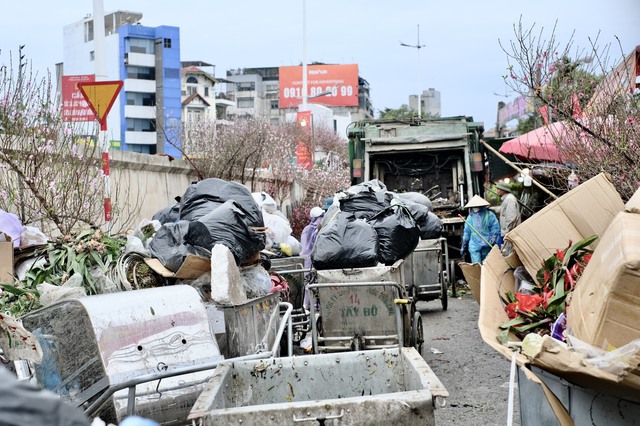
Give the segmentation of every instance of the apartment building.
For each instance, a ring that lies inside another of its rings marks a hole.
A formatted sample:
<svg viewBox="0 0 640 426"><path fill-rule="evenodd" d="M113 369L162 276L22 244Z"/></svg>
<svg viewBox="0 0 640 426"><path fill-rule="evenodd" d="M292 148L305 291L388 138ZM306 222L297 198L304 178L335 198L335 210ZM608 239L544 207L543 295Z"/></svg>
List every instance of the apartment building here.
<svg viewBox="0 0 640 426"><path fill-rule="evenodd" d="M118 11L106 13L104 17L105 26L104 53L105 74L100 80L122 80L125 84L108 117L107 132L112 148L151 154L166 154L181 158L181 88L180 33L179 28L170 26L148 27L141 25L142 13ZM64 27L63 42L63 63L57 67L61 84L71 81L95 81L95 59L94 19L89 15L79 21ZM68 113L82 122L84 114ZM63 95L63 108L71 108Z"/></svg>

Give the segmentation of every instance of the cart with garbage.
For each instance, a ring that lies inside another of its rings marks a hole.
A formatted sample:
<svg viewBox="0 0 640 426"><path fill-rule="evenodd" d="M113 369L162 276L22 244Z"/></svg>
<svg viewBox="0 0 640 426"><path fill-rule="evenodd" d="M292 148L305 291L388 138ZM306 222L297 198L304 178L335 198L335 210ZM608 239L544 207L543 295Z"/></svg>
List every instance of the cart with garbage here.
<svg viewBox="0 0 640 426"><path fill-rule="evenodd" d="M399 260L391 266L384 266L316 271L317 282L308 286L313 296L310 306L311 327L314 353L327 353L340 351L377 349L393 347L413 347L421 354L424 340L422 318L415 305L415 300L408 296L404 284L404 274L403 261Z"/></svg>

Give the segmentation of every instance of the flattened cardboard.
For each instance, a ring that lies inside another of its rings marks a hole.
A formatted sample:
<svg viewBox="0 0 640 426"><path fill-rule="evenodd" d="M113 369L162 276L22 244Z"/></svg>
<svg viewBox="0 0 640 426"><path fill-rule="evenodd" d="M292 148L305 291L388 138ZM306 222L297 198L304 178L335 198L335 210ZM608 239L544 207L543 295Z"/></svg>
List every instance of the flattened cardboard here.
<svg viewBox="0 0 640 426"><path fill-rule="evenodd" d="M602 235L617 213L624 209L624 204L620 196L614 187L604 174L599 174L565 194L532 216L506 235L505 239L511 241L522 263L530 275L534 276L543 261L558 249L565 249L570 241L574 243L592 235ZM599 243L596 239L594 247Z"/></svg>
<svg viewBox="0 0 640 426"><path fill-rule="evenodd" d="M13 277L14 273L14 249L12 241L0 241L0 282L7 283L13 283L14 279Z"/></svg>
<svg viewBox="0 0 640 426"><path fill-rule="evenodd" d="M474 296L477 302L480 303L480 284L481 264L477 263L472 263L460 262L458 265L461 269L466 281Z"/></svg>
<svg viewBox="0 0 640 426"><path fill-rule="evenodd" d="M600 242L573 292L567 311L567 324L572 334L579 339L597 347L604 348L609 346L620 347L636 339L640 339L640 214L620 212L600 238Z"/></svg>
<svg viewBox="0 0 640 426"><path fill-rule="evenodd" d="M207 272L211 271L211 263L210 259L188 253L179 269L175 273L169 270L156 258L145 258L145 263L152 269L163 277L185 279L195 279Z"/></svg>
<svg viewBox="0 0 640 426"><path fill-rule="evenodd" d="M517 354L516 361L520 366L529 364L537 366L576 385L596 390L609 395L627 400L640 402L640 368L632 366L617 376L603 371L585 362L583 357L575 352L569 350L552 339L544 339L544 347L535 359L531 360L521 354ZM481 273L480 311L478 325L483 340L506 358L511 360L512 350L498 341L496 336L501 332L500 325L509 320L499 295L504 295L509 290L514 291L515 285L512 269L520 264L518 257L514 255L505 260L497 247L494 247L483 263ZM517 342L521 340L511 333L508 340ZM635 355L640 358L640 353Z"/></svg>

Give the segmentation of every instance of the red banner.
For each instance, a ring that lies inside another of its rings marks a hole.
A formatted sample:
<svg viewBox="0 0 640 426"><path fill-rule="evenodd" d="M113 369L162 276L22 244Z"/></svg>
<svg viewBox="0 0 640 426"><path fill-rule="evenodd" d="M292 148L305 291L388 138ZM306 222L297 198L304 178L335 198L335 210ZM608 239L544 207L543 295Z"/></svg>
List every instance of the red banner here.
<svg viewBox="0 0 640 426"><path fill-rule="evenodd" d="M307 70L307 87L308 103L313 103L331 106L358 106L358 64L348 65L308 65ZM302 66L287 66L279 68L279 108L296 108L302 101Z"/></svg>
<svg viewBox="0 0 640 426"><path fill-rule="evenodd" d="M299 126L302 127L305 140L298 142L296 149L296 159L298 165L308 170L312 168L313 164L311 141L312 118L311 111L298 111L296 117L296 121Z"/></svg>
<svg viewBox="0 0 640 426"><path fill-rule="evenodd" d="M62 112L64 121L75 122L90 122L96 120L96 116L83 96L77 83L87 83L95 81L95 75L72 75L70 76L62 76Z"/></svg>

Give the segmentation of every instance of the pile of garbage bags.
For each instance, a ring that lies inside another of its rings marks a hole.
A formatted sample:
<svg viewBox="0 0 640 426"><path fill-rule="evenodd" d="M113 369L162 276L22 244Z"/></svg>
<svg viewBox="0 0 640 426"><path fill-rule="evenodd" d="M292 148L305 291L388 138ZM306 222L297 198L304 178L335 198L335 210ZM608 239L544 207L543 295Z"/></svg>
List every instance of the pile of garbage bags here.
<svg viewBox="0 0 640 426"><path fill-rule="evenodd" d="M312 255L313 264L316 269L330 269L372 267L380 264L391 265L413 252L420 239L431 239L440 237L443 226L442 222L431 210L432 206L428 197L414 192L399 194L388 191L385 185L378 180L372 180L354 186L334 196L334 203L326 212L319 229Z"/></svg>
<svg viewBox="0 0 640 426"><path fill-rule="evenodd" d="M177 203L156 213L152 218L162 223L149 244L150 256L157 258L169 270L176 272L188 254L193 254L209 258L214 245L223 244L231 250L237 264L240 265L255 257L259 251L265 248L265 226L261 209L254 199L250 191L242 184L215 178L210 178L191 184Z"/></svg>

